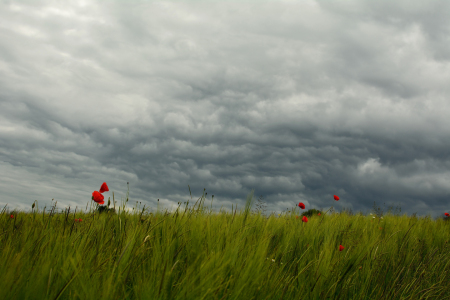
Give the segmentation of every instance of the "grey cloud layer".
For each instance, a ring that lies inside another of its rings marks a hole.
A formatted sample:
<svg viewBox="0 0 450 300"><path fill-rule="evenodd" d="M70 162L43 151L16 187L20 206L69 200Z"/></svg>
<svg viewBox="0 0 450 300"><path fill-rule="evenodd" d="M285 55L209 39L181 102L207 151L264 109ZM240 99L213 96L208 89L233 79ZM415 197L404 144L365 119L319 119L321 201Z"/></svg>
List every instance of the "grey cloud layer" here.
<svg viewBox="0 0 450 300"><path fill-rule="evenodd" d="M154 206L158 197L167 208L189 198L187 184L198 197L205 187L209 195L215 194L214 207L231 209L231 203L243 206L246 194L255 188L255 195L263 195L270 211L282 211L301 201L309 208L333 207L367 211L375 202L402 206L402 212L441 216L448 207L450 170L449 89L450 75L449 4L437 2L422 4L353 1L349 4L323 2L279 3L150 3L134 2L130 5L71 2L62 6L56 2L46 1L39 4L0 3L0 88L0 157L3 173L0 187L4 198L0 202L25 209L37 198L47 201L54 197L64 206L85 206L93 190L106 180L111 189L125 193L126 181L130 181L130 198ZM20 191L13 185L17 180L23 185ZM333 201L333 193L342 197L339 202Z"/></svg>

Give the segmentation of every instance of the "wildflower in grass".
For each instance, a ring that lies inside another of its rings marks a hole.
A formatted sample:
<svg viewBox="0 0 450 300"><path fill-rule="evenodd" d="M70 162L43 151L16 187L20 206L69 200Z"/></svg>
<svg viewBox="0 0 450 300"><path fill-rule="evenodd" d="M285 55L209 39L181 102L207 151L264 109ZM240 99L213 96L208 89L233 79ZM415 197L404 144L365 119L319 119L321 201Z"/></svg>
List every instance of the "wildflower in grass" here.
<svg viewBox="0 0 450 300"><path fill-rule="evenodd" d="M322 214L318 213L318 217L319 216Z"/></svg>
<svg viewBox="0 0 450 300"><path fill-rule="evenodd" d="M340 198L338 196L334 195L334 198L337 202Z"/></svg>
<svg viewBox="0 0 450 300"><path fill-rule="evenodd" d="M11 219L15 217L14 216L12 213L10 216Z"/></svg>
<svg viewBox="0 0 450 300"><path fill-rule="evenodd" d="M98 191L101 193L109 191L109 189L105 181L101 186L100 190Z"/></svg>
<svg viewBox="0 0 450 300"><path fill-rule="evenodd" d="M308 218L305 216L303 216L302 221L304 222L308 222Z"/></svg>
<svg viewBox="0 0 450 300"><path fill-rule="evenodd" d="M272 259L272 262L275 262L275 259Z"/></svg>
<svg viewBox="0 0 450 300"><path fill-rule="evenodd" d="M92 195L92 200L93 200L97 203L101 205L104 204L104 196L100 193L98 191L94 191Z"/></svg>
<svg viewBox="0 0 450 300"><path fill-rule="evenodd" d="M381 230L382 230L382 227L378 228Z"/></svg>
<svg viewBox="0 0 450 300"><path fill-rule="evenodd" d="M339 247L339 251L342 251L344 248L341 244Z"/></svg>
<svg viewBox="0 0 450 300"><path fill-rule="evenodd" d="M298 217L300 216L296 216L296 219L300 218Z"/></svg>
<svg viewBox="0 0 450 300"><path fill-rule="evenodd" d="M94 191L92 195L92 200L93 200L97 203L101 205L105 204L104 203L104 196L101 194L105 192L105 191L109 191L109 189L105 181L101 186L99 191Z"/></svg>
<svg viewBox="0 0 450 300"><path fill-rule="evenodd" d="M445 215L445 216L449 217L450 215L450 214L446 212Z"/></svg>
<svg viewBox="0 0 450 300"><path fill-rule="evenodd" d="M302 209L305 209L305 205L301 202L297 205Z"/></svg>
<svg viewBox="0 0 450 300"><path fill-rule="evenodd" d="M81 217L79 220L78 218L78 222L82 222L82 221Z"/></svg>

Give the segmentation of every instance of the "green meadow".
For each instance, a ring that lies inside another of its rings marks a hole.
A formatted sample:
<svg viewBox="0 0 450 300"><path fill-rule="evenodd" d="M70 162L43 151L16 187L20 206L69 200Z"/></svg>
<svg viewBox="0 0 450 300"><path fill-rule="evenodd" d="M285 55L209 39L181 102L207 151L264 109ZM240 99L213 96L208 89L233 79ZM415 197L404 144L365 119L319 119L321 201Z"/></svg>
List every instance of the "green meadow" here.
<svg viewBox="0 0 450 300"><path fill-rule="evenodd" d="M359 213L307 210L292 208L281 214L266 216L260 208L253 210L253 192L247 196L245 209L232 208L232 212L212 212L204 192L200 199L180 203L176 211L150 211L136 206L130 213L127 209L128 197L117 207L113 196L111 208L115 211L99 211L98 207L92 206L84 212L68 208L58 213L57 202L49 209L40 209L37 204L28 212L9 210L6 205L0 213L0 299L262 299L450 299L450 223L443 219L422 218L374 211L372 215ZM308 222L302 222L302 216L308 216Z"/></svg>

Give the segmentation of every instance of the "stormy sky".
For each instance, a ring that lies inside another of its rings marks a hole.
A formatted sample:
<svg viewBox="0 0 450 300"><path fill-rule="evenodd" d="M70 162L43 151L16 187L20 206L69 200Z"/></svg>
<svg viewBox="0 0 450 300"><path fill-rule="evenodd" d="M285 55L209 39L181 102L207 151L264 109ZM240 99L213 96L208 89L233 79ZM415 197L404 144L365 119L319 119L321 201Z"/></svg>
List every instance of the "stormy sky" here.
<svg viewBox="0 0 450 300"><path fill-rule="evenodd" d="M389 206L401 208L401 214L441 217L450 207L450 1L166 1L29 1L0 1L0 206L29 212L35 199L41 209L57 201L57 207L85 209L94 191L105 181L110 187L104 199L114 196L119 205L129 189L129 209L139 201L155 211L159 200L160 208L174 210L179 202L195 202L206 189L206 207L213 206L214 211L231 211L232 205L244 208L247 195L254 189L254 211L260 195L266 206L266 214L283 212L302 201L309 208L371 212L374 202L386 212Z"/></svg>

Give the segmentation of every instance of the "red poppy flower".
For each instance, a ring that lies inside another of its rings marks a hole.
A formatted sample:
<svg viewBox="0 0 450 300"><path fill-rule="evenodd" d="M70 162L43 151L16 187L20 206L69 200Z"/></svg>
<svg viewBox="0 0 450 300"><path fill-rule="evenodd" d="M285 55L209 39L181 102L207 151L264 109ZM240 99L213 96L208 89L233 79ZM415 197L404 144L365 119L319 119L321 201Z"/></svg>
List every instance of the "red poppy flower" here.
<svg viewBox="0 0 450 300"><path fill-rule="evenodd" d="M318 217L319 216L322 214L318 213Z"/></svg>
<svg viewBox="0 0 450 300"><path fill-rule="evenodd" d="M99 204L104 204L104 196L97 191L94 191L92 195L93 198L92 199Z"/></svg>
<svg viewBox="0 0 450 300"><path fill-rule="evenodd" d="M305 209L305 205L301 202L297 205L302 209Z"/></svg>
<svg viewBox="0 0 450 300"><path fill-rule="evenodd" d="M80 219L78 219L79 222L83 222L82 221L81 217Z"/></svg>
<svg viewBox="0 0 450 300"><path fill-rule="evenodd" d="M308 218L305 216L303 216L302 221L304 222L308 222Z"/></svg>
<svg viewBox="0 0 450 300"><path fill-rule="evenodd" d="M344 248L341 244L339 247L339 251L342 251Z"/></svg>
<svg viewBox="0 0 450 300"><path fill-rule="evenodd" d="M110 190L109 189L105 181L101 186L100 191L99 189L99 193L102 193L106 191L106 192Z"/></svg>
<svg viewBox="0 0 450 300"><path fill-rule="evenodd" d="M450 214L446 212L445 215L445 216L449 217L450 215Z"/></svg>
<svg viewBox="0 0 450 300"><path fill-rule="evenodd" d="M14 218L14 214L13 216L11 213L10 218Z"/></svg>
<svg viewBox="0 0 450 300"><path fill-rule="evenodd" d="M334 195L334 198L337 202L340 198L338 196Z"/></svg>
<svg viewBox="0 0 450 300"><path fill-rule="evenodd" d="M78 222L78 219L75 219L75 222Z"/></svg>

